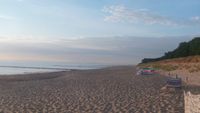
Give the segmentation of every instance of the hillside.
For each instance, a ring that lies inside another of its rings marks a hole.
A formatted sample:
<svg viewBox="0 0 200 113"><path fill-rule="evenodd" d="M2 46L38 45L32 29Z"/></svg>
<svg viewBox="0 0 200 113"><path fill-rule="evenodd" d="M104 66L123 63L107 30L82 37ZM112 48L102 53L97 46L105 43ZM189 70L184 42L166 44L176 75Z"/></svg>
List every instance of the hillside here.
<svg viewBox="0 0 200 113"><path fill-rule="evenodd" d="M174 76L177 75L182 78L185 82L191 85L196 85L200 86L200 45L200 37L197 37L188 42L184 42L180 43L178 47L175 50L165 53L165 55L159 58L150 59L148 58L143 59L141 64L137 65L142 68L145 67L152 67L158 69L162 75L170 76Z"/></svg>
<svg viewBox="0 0 200 113"><path fill-rule="evenodd" d="M137 65L141 68L148 67L152 67L158 69L159 69L160 73L163 75L169 76L170 73L170 76L174 76L177 75L183 79L186 83L193 85L199 85L200 87L200 55L195 55L197 56L191 56L179 58L168 59L154 62L144 63Z"/></svg>
<svg viewBox="0 0 200 113"><path fill-rule="evenodd" d="M198 56L193 56L178 58L176 58L164 60L153 62L152 62L141 64L138 66L145 67L150 67L157 68L161 69L165 71L183 70L186 70L192 73L193 72L199 72L200 70L200 55L196 55Z"/></svg>
<svg viewBox="0 0 200 113"><path fill-rule="evenodd" d="M180 43L178 47L175 50L171 51L168 52L164 54L165 55L159 58L146 58L142 60L142 63L145 63L158 61L167 59L178 58L185 57L189 56L200 55L200 37L197 37L188 42L184 42Z"/></svg>

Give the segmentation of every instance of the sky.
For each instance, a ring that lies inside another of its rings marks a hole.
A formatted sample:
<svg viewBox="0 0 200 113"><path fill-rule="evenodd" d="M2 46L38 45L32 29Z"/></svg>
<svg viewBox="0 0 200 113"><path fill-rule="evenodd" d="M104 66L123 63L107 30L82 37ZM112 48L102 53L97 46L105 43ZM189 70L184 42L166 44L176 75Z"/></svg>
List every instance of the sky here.
<svg viewBox="0 0 200 113"><path fill-rule="evenodd" d="M89 63L94 64L107 64L116 65L137 64L144 58L152 58L162 56L165 52L170 51L176 48L180 42L190 40L194 37L200 35L200 0L118 0L0 0L0 62L11 61L42 62L60 62L68 64L85 64Z"/></svg>

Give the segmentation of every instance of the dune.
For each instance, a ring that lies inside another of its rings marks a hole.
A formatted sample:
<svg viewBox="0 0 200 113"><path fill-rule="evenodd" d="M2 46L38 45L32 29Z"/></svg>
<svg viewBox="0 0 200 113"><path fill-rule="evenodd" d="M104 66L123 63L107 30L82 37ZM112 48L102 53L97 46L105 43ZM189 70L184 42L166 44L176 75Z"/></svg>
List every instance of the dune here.
<svg viewBox="0 0 200 113"><path fill-rule="evenodd" d="M193 56L178 58L163 60L155 62L141 64L138 66L145 67L153 67L161 70L159 71L164 75L169 76L170 73L170 76L175 76L177 75L182 78L183 81L189 85L195 85L200 86L200 57L198 54L197 56Z"/></svg>

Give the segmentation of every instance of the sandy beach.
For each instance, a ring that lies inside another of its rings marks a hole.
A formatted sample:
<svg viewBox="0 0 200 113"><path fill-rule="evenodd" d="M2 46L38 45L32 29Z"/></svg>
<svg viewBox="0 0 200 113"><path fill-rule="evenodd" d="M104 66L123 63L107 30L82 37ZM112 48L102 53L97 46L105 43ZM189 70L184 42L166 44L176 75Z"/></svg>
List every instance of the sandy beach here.
<svg viewBox="0 0 200 113"><path fill-rule="evenodd" d="M132 66L122 66L120 67L114 67L101 69L89 70L74 70L66 72L45 73L41 74L14 75L10 76L0 76L0 112L9 113L183 113L184 109L183 90L171 90L173 91L162 89L165 85L166 80L165 76L156 75L152 76L136 76L136 67Z"/></svg>

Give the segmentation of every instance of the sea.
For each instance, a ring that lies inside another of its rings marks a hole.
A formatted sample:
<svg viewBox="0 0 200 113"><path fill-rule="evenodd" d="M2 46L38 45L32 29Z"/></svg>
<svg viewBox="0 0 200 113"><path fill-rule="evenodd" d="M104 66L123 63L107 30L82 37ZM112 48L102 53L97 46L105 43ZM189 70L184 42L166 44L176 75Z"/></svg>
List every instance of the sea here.
<svg viewBox="0 0 200 113"><path fill-rule="evenodd" d="M110 66L109 65L97 64L74 64L58 62L54 63L56 62L51 63L53 62L2 62L1 60L0 65L0 75L11 75L22 74L39 73L54 72L65 71L69 71L73 69L82 70L94 69L98 69L106 67Z"/></svg>

